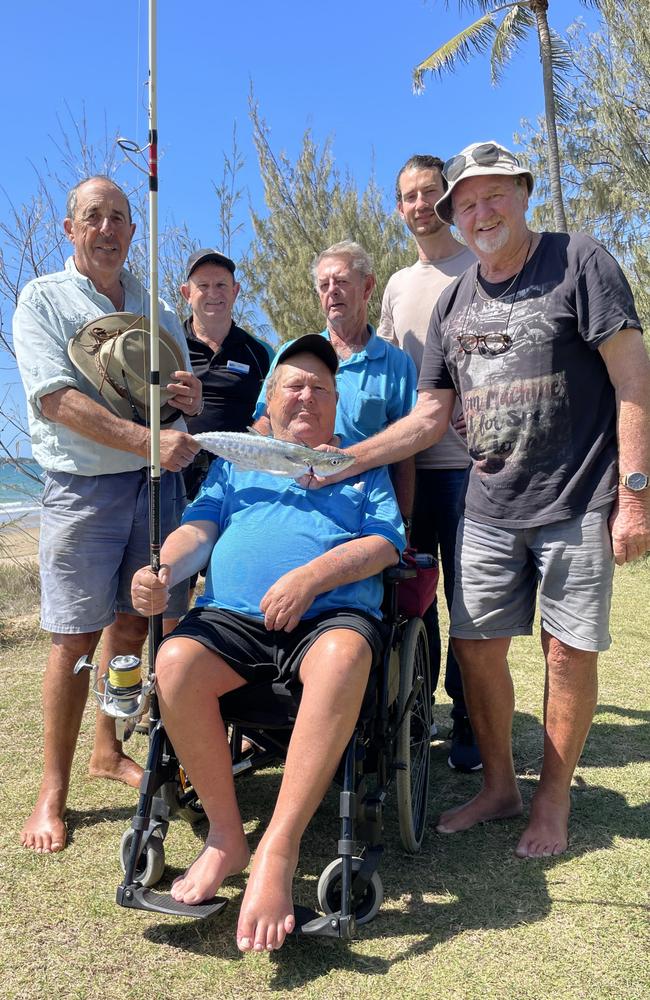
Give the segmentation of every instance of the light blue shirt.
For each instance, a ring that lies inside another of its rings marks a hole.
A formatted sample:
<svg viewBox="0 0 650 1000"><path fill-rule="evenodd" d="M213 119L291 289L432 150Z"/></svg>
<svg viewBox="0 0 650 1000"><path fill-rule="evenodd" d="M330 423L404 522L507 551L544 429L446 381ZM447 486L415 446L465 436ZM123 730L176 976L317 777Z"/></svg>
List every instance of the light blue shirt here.
<svg viewBox="0 0 650 1000"><path fill-rule="evenodd" d="M379 337L369 324L370 338L363 349L346 360L340 360L336 380L339 395L335 431L352 444L378 433L387 426L409 413L415 404L417 395L417 372L412 359L403 351ZM254 416L256 420L266 413L266 393L267 377L259 397ZM281 344L278 350L278 355L286 345ZM328 333L326 329L321 335L327 337ZM275 369L275 360L269 374Z"/></svg>
<svg viewBox="0 0 650 1000"><path fill-rule="evenodd" d="M134 471L146 467L147 459L97 443L56 422L46 419L41 412L40 398L65 387L74 388L106 407L97 390L73 364L67 352L68 342L83 324L115 310L110 299L98 291L89 278L79 273L71 255L66 261L64 270L37 278L29 282L21 292L13 320L13 339L18 365L27 397L29 426L34 457L44 469L87 476ZM124 311L150 316L149 293L133 275L123 268L120 277L125 294ZM186 340L176 314L164 301L160 300L160 323L177 341L186 360L186 370L191 371ZM181 418L171 426L185 431L185 422Z"/></svg>
<svg viewBox="0 0 650 1000"><path fill-rule="evenodd" d="M214 521L219 527L220 535L211 554L204 594L195 601L197 606L214 606L263 619L259 604L266 592L280 577L344 543L362 537L376 535L384 537L401 553L406 541L401 517L387 470L383 468L370 470L359 477L315 490L303 489L295 480L254 471L244 471L220 458L213 462L201 492L183 514L183 523L200 520ZM319 594L303 618L308 619L328 610L354 608L379 618L383 589L381 573Z"/></svg>

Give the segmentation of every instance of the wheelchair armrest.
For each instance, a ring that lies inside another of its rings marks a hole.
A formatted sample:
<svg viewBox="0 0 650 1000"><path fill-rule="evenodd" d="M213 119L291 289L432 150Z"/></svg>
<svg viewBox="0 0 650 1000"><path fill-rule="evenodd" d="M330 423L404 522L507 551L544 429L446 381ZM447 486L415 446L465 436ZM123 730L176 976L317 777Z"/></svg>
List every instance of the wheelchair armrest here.
<svg viewBox="0 0 650 1000"><path fill-rule="evenodd" d="M414 578L416 575L416 567L402 563L390 567L384 570L384 578L386 583L394 583L403 580Z"/></svg>

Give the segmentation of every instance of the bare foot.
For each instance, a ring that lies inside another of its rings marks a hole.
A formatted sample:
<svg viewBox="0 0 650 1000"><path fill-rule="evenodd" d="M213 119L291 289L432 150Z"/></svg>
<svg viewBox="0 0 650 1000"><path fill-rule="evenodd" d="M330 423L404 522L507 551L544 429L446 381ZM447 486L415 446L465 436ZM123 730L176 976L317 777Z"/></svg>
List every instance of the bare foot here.
<svg viewBox="0 0 650 1000"><path fill-rule="evenodd" d="M514 852L519 858L536 858L554 856L562 853L568 848L568 820L570 808L570 799L568 795L564 801L559 802L556 798L552 799L545 797L543 792L538 791L532 800L529 822Z"/></svg>
<svg viewBox="0 0 650 1000"><path fill-rule="evenodd" d="M298 859L298 851L285 839L277 839L265 846L263 839L256 853L240 912L237 930L237 946L242 951L260 951L279 949L284 942L286 935L294 929L295 921L292 897L292 882Z"/></svg>
<svg viewBox="0 0 650 1000"><path fill-rule="evenodd" d="M513 817L521 814L523 810L522 801L516 785L509 794L496 794L484 788L472 799L460 806L444 812L440 817L435 830L441 833L455 833L465 831L482 822Z"/></svg>
<svg viewBox="0 0 650 1000"><path fill-rule="evenodd" d="M32 813L26 822L21 833L21 844L26 848L38 853L55 853L63 850L66 844L67 831L62 817L66 803L60 803L59 798L49 796L45 797L41 795L37 801Z"/></svg>
<svg viewBox="0 0 650 1000"><path fill-rule="evenodd" d="M171 888L171 896L178 901L193 905L200 903L214 896L216 892L226 877L243 871L249 863L250 853L246 839L242 830L240 837L233 843L226 842L220 832L210 831L203 849L196 859L183 875L174 881Z"/></svg>
<svg viewBox="0 0 650 1000"><path fill-rule="evenodd" d="M91 777L100 778L119 781L135 788L139 787L143 772L142 768L128 756L120 752L114 752L110 754L101 754L93 753L89 766L89 773Z"/></svg>

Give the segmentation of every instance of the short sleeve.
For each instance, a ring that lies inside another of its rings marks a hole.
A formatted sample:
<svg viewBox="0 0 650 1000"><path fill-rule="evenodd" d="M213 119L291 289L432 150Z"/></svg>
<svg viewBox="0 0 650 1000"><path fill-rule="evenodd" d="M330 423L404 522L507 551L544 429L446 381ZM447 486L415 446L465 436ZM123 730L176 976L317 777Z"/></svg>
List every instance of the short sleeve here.
<svg viewBox="0 0 650 1000"><path fill-rule="evenodd" d="M368 498L363 517L361 531L361 536L379 535L385 538L394 545L400 554L406 546L406 539L402 519L388 471L384 466L373 470L368 474L367 489Z"/></svg>
<svg viewBox="0 0 650 1000"><path fill-rule="evenodd" d="M185 510L182 517L182 524L194 521L205 520L215 522L221 527L221 517L225 499L229 486L230 463L217 457L211 464L207 475L196 498Z"/></svg>
<svg viewBox="0 0 650 1000"><path fill-rule="evenodd" d="M430 321L425 342L422 362L418 384L418 390L451 389L456 389L448 369L442 348L440 302L438 302L433 311Z"/></svg>
<svg viewBox="0 0 650 1000"><path fill-rule="evenodd" d="M399 343L395 334L391 301L391 279L389 279L384 292L382 303L380 320L377 329L378 336L398 347Z"/></svg>
<svg viewBox="0 0 650 1000"><path fill-rule="evenodd" d="M619 264L603 246L596 244L580 269L576 286L576 308L579 332L584 340L592 349L596 349L614 334L626 328L642 329L640 323L629 284Z"/></svg>

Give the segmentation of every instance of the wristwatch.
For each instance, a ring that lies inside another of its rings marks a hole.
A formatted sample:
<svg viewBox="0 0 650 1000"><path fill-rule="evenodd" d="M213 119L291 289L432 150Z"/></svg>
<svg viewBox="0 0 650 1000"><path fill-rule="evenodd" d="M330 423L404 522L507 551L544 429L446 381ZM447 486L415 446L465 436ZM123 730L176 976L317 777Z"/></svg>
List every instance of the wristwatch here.
<svg viewBox="0 0 650 1000"><path fill-rule="evenodd" d="M650 480L647 474L639 472L632 472L624 475L620 475L619 480L620 484L635 492L640 492L644 490L648 487Z"/></svg>

